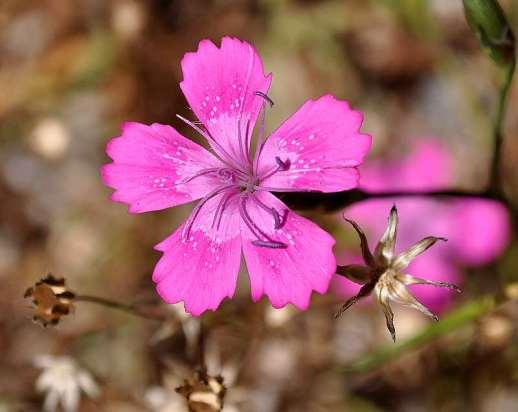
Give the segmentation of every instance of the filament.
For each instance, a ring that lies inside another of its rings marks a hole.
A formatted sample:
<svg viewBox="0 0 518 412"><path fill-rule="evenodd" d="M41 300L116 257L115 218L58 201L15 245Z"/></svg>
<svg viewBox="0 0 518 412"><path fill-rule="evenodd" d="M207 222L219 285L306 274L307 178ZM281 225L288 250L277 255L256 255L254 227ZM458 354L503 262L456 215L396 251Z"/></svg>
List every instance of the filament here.
<svg viewBox="0 0 518 412"><path fill-rule="evenodd" d="M220 193L233 187L233 185L228 185L226 186L221 186L217 188L205 196L194 208L183 230L182 235L183 239L188 239L193 225L200 212L202 208L209 200L213 198Z"/></svg>
<svg viewBox="0 0 518 412"><path fill-rule="evenodd" d="M270 207L265 204L259 199L255 196L252 196L252 198L262 209L271 214L274 220L274 229L279 229L283 227L286 221L287 214L287 210L284 210L282 216L279 213L274 207Z"/></svg>
<svg viewBox="0 0 518 412"><path fill-rule="evenodd" d="M265 141L264 136L265 125L266 111L266 103L270 104L270 107L273 107L274 103L267 95L259 91L255 91L254 95L261 97L264 100L262 105L261 116L261 121L257 138L256 145L254 165L254 171L257 175L257 170L259 163L259 159L264 146Z"/></svg>
<svg viewBox="0 0 518 412"><path fill-rule="evenodd" d="M217 140L212 136L208 130L205 131L189 120L178 114L176 116L185 123L191 127L201 135L208 141L212 141L222 154L220 154L214 151L214 155L223 163L232 168L240 170L238 166L233 162L233 158ZM224 155L226 159L221 156Z"/></svg>
<svg viewBox="0 0 518 412"><path fill-rule="evenodd" d="M262 247L275 248L286 248L287 244L274 240L258 227L253 221L248 212L246 208L246 202L248 198L247 195L240 200L239 207L240 214L243 220L254 236L255 236L259 239L252 241L252 244Z"/></svg>

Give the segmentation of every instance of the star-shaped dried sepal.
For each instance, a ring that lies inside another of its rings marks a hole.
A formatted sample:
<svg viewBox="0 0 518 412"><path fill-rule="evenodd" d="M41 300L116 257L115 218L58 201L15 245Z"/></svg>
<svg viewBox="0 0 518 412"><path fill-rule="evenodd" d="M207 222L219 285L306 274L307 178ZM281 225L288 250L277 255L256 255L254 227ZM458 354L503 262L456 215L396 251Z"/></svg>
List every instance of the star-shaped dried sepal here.
<svg viewBox="0 0 518 412"><path fill-rule="evenodd" d="M31 298L34 310L33 320L39 323L45 327L49 325L56 325L62 317L69 314L73 309L73 301L76 295L66 287L64 278L57 279L50 272L47 276L39 281L33 286L27 289L24 295L25 298Z"/></svg>
<svg viewBox="0 0 518 412"><path fill-rule="evenodd" d="M445 238L430 236L426 237L398 255L395 254L395 246L397 234L398 219L397 208L393 206L389 215L387 228L378 243L373 255L369 249L366 236L359 226L354 221L343 218L353 226L359 237L365 266L359 265L338 266L337 273L355 282L363 285L358 294L345 302L334 317L339 317L350 307L364 297L372 293L380 304L385 315L387 327L391 334L393 340L395 341L395 330L393 320L394 315L390 306L391 301L416 309L437 321L438 317L416 299L414 295L407 289L407 285L425 284L440 287L445 287L460 292L459 288L453 284L427 280L415 277L403 272L412 260L435 244L439 240L446 242Z"/></svg>

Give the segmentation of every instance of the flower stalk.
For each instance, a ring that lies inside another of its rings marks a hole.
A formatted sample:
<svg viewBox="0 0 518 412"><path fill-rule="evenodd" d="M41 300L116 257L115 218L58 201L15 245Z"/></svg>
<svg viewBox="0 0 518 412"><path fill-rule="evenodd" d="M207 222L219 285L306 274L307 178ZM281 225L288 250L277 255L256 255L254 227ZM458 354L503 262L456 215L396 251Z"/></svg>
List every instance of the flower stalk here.
<svg viewBox="0 0 518 412"><path fill-rule="evenodd" d="M96 304L113 309L125 312L132 315L151 320L159 321L163 321L167 320L167 316L160 312L155 310L155 307L149 308L145 308L139 305L123 303L100 297L87 295L78 295L74 298L76 302L87 302Z"/></svg>

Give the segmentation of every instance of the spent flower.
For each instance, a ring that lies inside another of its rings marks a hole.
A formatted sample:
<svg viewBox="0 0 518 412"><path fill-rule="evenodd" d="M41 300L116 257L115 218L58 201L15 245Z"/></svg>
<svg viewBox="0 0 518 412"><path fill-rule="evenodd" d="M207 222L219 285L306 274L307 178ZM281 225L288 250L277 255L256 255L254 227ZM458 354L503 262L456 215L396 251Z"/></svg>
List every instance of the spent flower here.
<svg viewBox="0 0 518 412"><path fill-rule="evenodd" d="M272 75L265 75L260 58L251 45L237 39L224 37L219 48L209 40L201 41L196 52L186 54L182 61L183 80L180 86L199 123L177 116L205 139L212 152L187 139L170 126L154 124L125 123L121 136L108 142L107 151L113 162L102 167L102 177L105 184L115 189L112 200L129 204L129 212L138 213L164 209L199 199L190 216L172 235L156 246L163 254L153 273L158 292L167 303L184 302L185 310L196 316L209 309L215 310L224 298L234 296L242 249L250 277L252 300L257 301L265 293L276 308L291 304L303 309L308 307L312 290L324 294L335 271L336 263L332 250L335 240L312 222L296 214L271 193L301 191L335 192L355 188L358 183L358 167L370 147L371 137L359 132L363 114L350 109L349 104L330 95L308 101L265 140L265 118L267 107L274 104L267 95ZM254 143L254 131L257 119L259 124Z"/></svg>
<svg viewBox="0 0 518 412"><path fill-rule="evenodd" d="M395 253L398 222L397 208L393 206L389 215L387 228L376 246L374 253L371 253L366 236L356 222L346 219L353 227L359 236L362 254L365 265L354 265L341 266L337 267L337 273L355 282L363 285L357 295L351 298L344 303L336 315L338 317L359 300L373 293L376 299L381 306L385 316L387 327L394 341L396 337L393 320L394 316L390 305L391 301L413 308L438 321L438 317L416 299L414 295L407 289L407 285L429 285L448 288L460 292L459 288L453 284L444 282L427 280L410 275L404 272L412 260L432 246L438 241L446 241L445 238L430 236L424 238L399 254Z"/></svg>
<svg viewBox="0 0 518 412"><path fill-rule="evenodd" d="M33 307L35 312L32 319L45 327L49 324L54 325L58 323L62 316L68 315L73 309L73 301L76 295L66 287L66 283L64 278L56 278L50 273L44 278L43 278L27 289L24 295L25 298L31 298Z"/></svg>

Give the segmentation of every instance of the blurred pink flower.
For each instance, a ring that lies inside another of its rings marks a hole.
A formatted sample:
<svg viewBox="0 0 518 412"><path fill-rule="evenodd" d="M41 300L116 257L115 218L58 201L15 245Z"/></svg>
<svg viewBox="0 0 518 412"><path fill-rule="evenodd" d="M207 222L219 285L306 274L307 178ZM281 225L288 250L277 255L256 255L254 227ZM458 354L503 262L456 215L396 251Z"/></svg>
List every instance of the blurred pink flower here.
<svg viewBox="0 0 518 412"><path fill-rule="evenodd" d="M243 249L251 283L252 300L257 301L266 293L275 308L291 303L300 308L307 308L313 290L325 293L337 265L332 250L334 239L313 223L290 210L269 191L281 192L309 190L331 192L355 188L358 183L357 167L370 147L371 137L358 132L362 122L362 113L351 110L347 103L328 95L308 101L265 140L263 136L266 104L274 105L267 95L272 75L265 75L260 57L249 43L224 37L219 48L208 40L201 41L196 52L186 54L182 61L183 81L179 84L188 102L201 124L179 117L207 140L212 152L187 139L170 126L125 123L121 136L108 142L107 153L114 161L102 168L103 183L115 189L111 199L131 205L128 211L138 213L163 209L200 199L186 222L155 248L164 253L153 273L158 292L167 303L184 302L186 311L196 316L208 309L215 310L223 299L234 294ZM260 123L255 150L251 151L254 128L258 118Z"/></svg>
<svg viewBox="0 0 518 412"><path fill-rule="evenodd" d="M437 245L411 263L409 272L431 280L462 284L462 267L486 264L498 256L505 248L509 240L509 218L506 210L499 202L483 199L469 199L439 200L422 197L405 197L407 198L375 199L355 204L344 211L345 216L355 221L366 230L368 240L376 239L383 231L386 224L386 212L393 204L397 205L401 221L398 232L399 246L403 251L418 237L424 233L447 238L449 242ZM452 158L448 152L438 141L430 139L416 140L405 159L367 161L361 169L361 178L360 187L366 191L375 192L391 190L421 191L449 188L453 182L453 171ZM447 308L455 293L447 289L439 289L428 286L417 285L411 287L417 298L434 311L439 313ZM333 290L344 297L357 294L360 286L340 276L335 276L333 283ZM349 264L359 262L359 256L344 255L337 263Z"/></svg>

